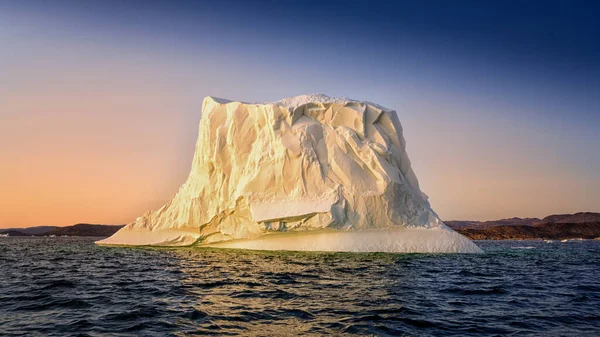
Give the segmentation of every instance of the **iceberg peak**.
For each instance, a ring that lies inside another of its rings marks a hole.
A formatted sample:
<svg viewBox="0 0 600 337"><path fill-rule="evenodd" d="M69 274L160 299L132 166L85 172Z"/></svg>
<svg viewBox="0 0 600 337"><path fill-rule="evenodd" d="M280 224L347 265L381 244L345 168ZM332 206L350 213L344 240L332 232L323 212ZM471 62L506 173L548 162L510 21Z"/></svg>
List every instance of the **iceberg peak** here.
<svg viewBox="0 0 600 337"><path fill-rule="evenodd" d="M304 94L295 96L287 97L277 101L257 103L237 101L212 96L208 96L205 98L219 104L239 103L243 104L266 105L278 105L292 110L300 106L312 103L317 103L330 104L334 103L339 104L355 103L362 104L367 104L386 111L391 111L393 110L372 102L356 100L344 97L333 97L320 93L314 93L312 94Z"/></svg>

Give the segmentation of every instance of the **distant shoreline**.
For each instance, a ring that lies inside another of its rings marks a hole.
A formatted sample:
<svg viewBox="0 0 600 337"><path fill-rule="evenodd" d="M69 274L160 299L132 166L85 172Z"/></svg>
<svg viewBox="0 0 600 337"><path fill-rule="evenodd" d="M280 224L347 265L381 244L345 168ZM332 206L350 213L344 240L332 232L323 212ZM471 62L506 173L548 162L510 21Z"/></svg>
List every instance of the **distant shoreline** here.
<svg viewBox="0 0 600 337"><path fill-rule="evenodd" d="M126 225L114 225L92 224L86 224L82 223L69 226L61 227L49 226L45 226L25 228L20 228L0 229L0 235L7 234L11 237L26 237L37 236L41 237L54 236L58 237L67 236L80 236L84 237L88 236L99 237L107 237L112 235Z"/></svg>
<svg viewBox="0 0 600 337"><path fill-rule="evenodd" d="M445 223L454 230L473 240L554 240L577 239L600 239L600 213L584 212L583 213L550 215L542 219L534 218L513 218L482 222L476 221L446 221Z"/></svg>
<svg viewBox="0 0 600 337"><path fill-rule="evenodd" d="M600 213L582 212L573 214L558 214L548 216L542 219L534 218L513 218L489 221L443 221L449 227L472 240L565 240L573 239L600 240ZM42 226L26 228L20 228L0 229L0 235L19 236L56 236L109 237L126 225L110 225L82 223L64 227L48 226Z"/></svg>

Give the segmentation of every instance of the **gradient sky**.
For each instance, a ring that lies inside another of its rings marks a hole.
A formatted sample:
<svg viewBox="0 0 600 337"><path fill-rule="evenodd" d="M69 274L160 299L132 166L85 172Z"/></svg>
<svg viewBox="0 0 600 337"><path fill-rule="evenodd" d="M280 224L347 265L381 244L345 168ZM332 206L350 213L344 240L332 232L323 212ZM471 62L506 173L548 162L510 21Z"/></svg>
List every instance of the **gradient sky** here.
<svg viewBox="0 0 600 337"><path fill-rule="evenodd" d="M249 2L224 1L0 1L0 228L81 223L129 223L144 212L161 207L177 190L189 174L203 98L208 95L246 101L271 101L294 95L316 92L373 101L397 110L404 127L408 153L423 190L442 219L488 220L509 217L542 217L555 212L600 211L600 10L594 2L562 1L555 2L419 1L400 2L368 1Z"/></svg>

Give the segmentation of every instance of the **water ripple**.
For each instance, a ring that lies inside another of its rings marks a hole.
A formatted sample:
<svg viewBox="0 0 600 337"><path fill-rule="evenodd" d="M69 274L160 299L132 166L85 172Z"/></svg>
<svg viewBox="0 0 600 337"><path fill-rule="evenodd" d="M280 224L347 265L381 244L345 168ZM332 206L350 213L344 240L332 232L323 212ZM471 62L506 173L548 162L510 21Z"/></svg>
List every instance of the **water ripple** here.
<svg viewBox="0 0 600 337"><path fill-rule="evenodd" d="M2 335L85 336L177 336L200 335L238 336L294 336L298 335L459 336L533 335L600 336L600 242L587 241L557 245L531 241L526 244L511 242L479 242L486 255L377 254L270 252L183 248L175 249L108 248L95 246L91 238L1 238L0 243L0 258L3 275L0 279L0 330Z"/></svg>

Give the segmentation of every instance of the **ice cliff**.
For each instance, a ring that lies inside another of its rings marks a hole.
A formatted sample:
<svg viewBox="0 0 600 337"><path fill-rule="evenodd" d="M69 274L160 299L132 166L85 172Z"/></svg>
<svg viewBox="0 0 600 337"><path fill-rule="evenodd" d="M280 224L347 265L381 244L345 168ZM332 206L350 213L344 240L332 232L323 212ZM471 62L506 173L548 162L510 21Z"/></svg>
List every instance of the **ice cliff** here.
<svg viewBox="0 0 600 337"><path fill-rule="evenodd" d="M479 248L467 239L444 225L430 206L427 196L421 190L407 154L401 125L396 112L373 103L315 94L298 96L271 103L257 104L237 102L210 97L204 99L194 158L189 176L172 200L156 211L147 213L98 244L119 245L159 245L172 246L193 244L257 249L361 251L446 252L480 252Z"/></svg>

